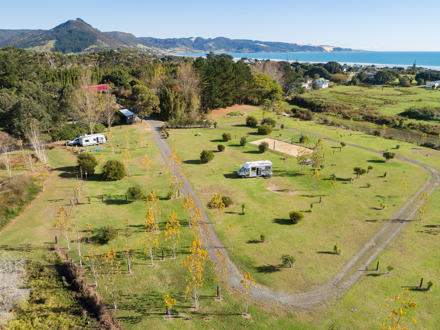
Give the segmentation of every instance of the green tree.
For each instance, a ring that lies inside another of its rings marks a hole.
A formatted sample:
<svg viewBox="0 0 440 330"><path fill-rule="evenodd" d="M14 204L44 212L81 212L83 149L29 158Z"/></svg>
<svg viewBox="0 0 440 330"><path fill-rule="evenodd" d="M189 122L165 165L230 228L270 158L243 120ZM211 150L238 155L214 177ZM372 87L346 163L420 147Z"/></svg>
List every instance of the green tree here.
<svg viewBox="0 0 440 330"><path fill-rule="evenodd" d="M94 175L95 171L95 168L98 164L96 159L94 155L90 153L86 152L79 154L77 159L78 169L82 173L87 173L87 175Z"/></svg>
<svg viewBox="0 0 440 330"><path fill-rule="evenodd" d="M159 112L159 105L160 103L159 98L154 92L154 91L145 86L146 85L138 84L132 87L132 92L133 106L136 107L139 112L139 116L141 119L141 122L144 117L151 115L154 112Z"/></svg>
<svg viewBox="0 0 440 330"><path fill-rule="evenodd" d="M125 177L127 173L126 174L126 169L124 165L121 161L115 160L109 160L104 164L103 168L103 171L102 176L105 181L114 181L119 180Z"/></svg>
<svg viewBox="0 0 440 330"><path fill-rule="evenodd" d="M272 101L277 100L281 100L282 96L283 96L283 92L281 88L276 81L266 74L262 73L258 73L253 76L253 84L255 96L255 100L257 100L258 105L264 101L262 100L270 100Z"/></svg>
<svg viewBox="0 0 440 330"><path fill-rule="evenodd" d="M292 223L295 224L296 224L304 218L304 217L303 213L297 211L293 211L289 213L289 217Z"/></svg>

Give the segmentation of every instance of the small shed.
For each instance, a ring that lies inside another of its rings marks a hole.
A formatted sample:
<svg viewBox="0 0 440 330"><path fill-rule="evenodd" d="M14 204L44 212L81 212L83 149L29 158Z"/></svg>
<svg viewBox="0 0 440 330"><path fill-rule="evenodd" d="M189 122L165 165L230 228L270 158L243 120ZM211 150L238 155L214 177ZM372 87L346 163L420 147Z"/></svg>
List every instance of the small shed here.
<svg viewBox="0 0 440 330"><path fill-rule="evenodd" d="M126 124L132 124L135 120L135 116L133 112L127 109L120 109L119 112L121 116L121 122L122 122Z"/></svg>

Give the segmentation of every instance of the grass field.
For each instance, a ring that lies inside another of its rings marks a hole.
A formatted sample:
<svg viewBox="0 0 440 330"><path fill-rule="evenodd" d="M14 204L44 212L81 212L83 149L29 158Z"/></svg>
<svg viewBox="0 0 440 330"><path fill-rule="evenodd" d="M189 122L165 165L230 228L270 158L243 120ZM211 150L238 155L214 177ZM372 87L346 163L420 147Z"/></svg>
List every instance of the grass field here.
<svg viewBox="0 0 440 330"><path fill-rule="evenodd" d="M357 110L366 108L378 111L384 115L396 115L413 106L422 107L431 106L436 108L440 107L440 91L416 87L385 87L373 86L369 87L347 86L336 86L331 88L315 91L303 95L308 98L327 100L325 101L340 103L348 105Z"/></svg>
<svg viewBox="0 0 440 330"><path fill-rule="evenodd" d="M380 227L406 197L402 194L401 177L414 183L408 187L408 197L427 176L423 171L395 160L385 163L375 162L382 157L345 146L341 153L326 142L327 162L315 191L312 175L296 175L299 169L293 157L286 161L277 153L256 154L256 146L234 147L248 128L232 126L208 130L173 130L169 141L183 158L188 175L205 203L216 191L232 196L235 203L217 222L216 230L228 246L226 224L233 224L233 250L228 250L242 269L248 270L263 284L289 291L306 289L331 277L369 235ZM250 306L251 319L242 318L244 299L234 292L225 292L224 301L214 301L215 287L213 271L208 267L206 284L202 291L200 311L191 311L192 300L185 296L185 270L182 262L192 240L192 232L185 224L187 218L182 210L182 200L161 200L162 216L160 227L161 231L171 210L176 211L183 226L177 259L170 258L170 252L160 233L160 248L155 255L155 267L150 267L139 242L147 209L143 201L125 202L125 192L130 185L139 184L148 192L154 189L162 199L169 192L169 174L145 125L134 125L124 129L113 129L115 154L108 145L97 155L101 162L98 168L100 174L103 159L122 159L127 135L130 142L130 176L116 182L104 182L92 177L83 183L80 204L73 209L71 222L83 230L88 222L95 228L109 224L121 229L126 228L126 219L130 220L131 242L136 258L131 275L125 273L126 263L121 254L122 272L119 284L119 309L115 314L126 329L156 328L222 329L239 327L297 329L350 328L377 329L390 310L384 306L386 297L401 294L405 285L416 285L422 275L427 281L440 275L436 264L440 254L432 248L440 243L438 234L440 194L436 193L430 199L427 213L423 221L411 223L380 257L382 273L388 264L396 268L389 274L363 277L342 299L308 312L289 312L278 306ZM56 168L48 178L45 189L28 210L0 235L1 249L23 254L36 261L43 259L57 231L53 226L59 206L67 206L76 184L75 155L68 150L57 148L49 151L50 164ZM436 282L432 292L414 292L414 299L420 306L413 313L418 322L415 328L436 328L440 324L438 287ZM233 179L231 174L245 159L272 159L277 173L269 180ZM233 140L223 153L216 153L213 161L206 165L196 164L201 148L215 149L223 131L231 132ZM326 177L333 172L340 178L354 177L351 167L373 165L372 172L356 180L353 185L340 180L335 193ZM283 224L290 209L309 209L310 203L319 201L317 194L323 194L323 204L314 204L311 214L306 212L305 221L294 226ZM255 266L277 266L283 252L291 253L297 260L295 268L270 272L274 267L260 268L269 271L257 272ZM164 308L163 296L168 293L177 299L176 308L180 316L169 321L163 318ZM297 123L287 119L280 119L295 127L325 135L337 134L334 130L304 122ZM342 131L344 140L356 139L375 148L385 148L391 141L378 138L368 139ZM120 251L122 240L120 236L104 246L82 243L82 254L87 255L90 248L102 253L112 247ZM413 153L410 145L401 147L400 152L431 162L430 158L418 153ZM337 242L343 251L341 256L315 253L330 249ZM105 278L100 280L99 290L110 306L111 300L105 287L108 282ZM273 132L273 137L283 139L297 134L285 130ZM387 209L382 211L371 209L379 205L377 195L385 196ZM151 161L152 169L142 168L141 159L147 153ZM73 231L70 255L77 261L75 235ZM266 233L267 243L248 243L249 239L258 241L260 233ZM289 193L275 193L269 190L269 182ZM159 261L161 247L165 248L166 261ZM245 216L238 214L244 201L247 211ZM249 141L260 137L249 134ZM371 188L360 188L370 182ZM380 177L386 169L387 178ZM202 132L202 136L193 136L198 131ZM261 206L261 200L271 206ZM91 236L83 231L82 236ZM349 212L357 216L348 217Z"/></svg>

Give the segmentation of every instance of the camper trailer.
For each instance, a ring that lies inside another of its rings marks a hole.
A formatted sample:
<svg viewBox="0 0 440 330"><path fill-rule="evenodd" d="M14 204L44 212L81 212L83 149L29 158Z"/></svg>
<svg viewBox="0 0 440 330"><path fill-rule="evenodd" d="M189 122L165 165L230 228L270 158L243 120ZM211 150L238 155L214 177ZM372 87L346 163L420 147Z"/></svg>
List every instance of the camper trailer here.
<svg viewBox="0 0 440 330"><path fill-rule="evenodd" d="M241 169L238 170L237 173L240 177L268 177L272 175L272 162L268 160L263 160L265 161L253 161L244 163L244 164Z"/></svg>
<svg viewBox="0 0 440 330"><path fill-rule="evenodd" d="M97 145L102 144L107 142L105 135L101 134L91 134L89 135L81 136L73 140L67 141L67 145L72 146L86 146Z"/></svg>

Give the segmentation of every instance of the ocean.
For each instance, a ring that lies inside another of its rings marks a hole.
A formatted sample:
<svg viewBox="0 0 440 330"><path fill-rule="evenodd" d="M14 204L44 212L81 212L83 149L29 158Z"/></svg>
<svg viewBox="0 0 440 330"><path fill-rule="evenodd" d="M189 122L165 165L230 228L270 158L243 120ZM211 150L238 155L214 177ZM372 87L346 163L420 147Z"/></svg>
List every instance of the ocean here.
<svg viewBox="0 0 440 330"><path fill-rule="evenodd" d="M334 52L330 53L320 52L298 52L296 53L225 53L235 58L246 58L265 59L291 61L305 62L324 63L331 61L335 61L340 63L385 66L412 66L415 62L417 66L435 69L440 69L440 52ZM206 56L206 53L187 53L175 55L194 56Z"/></svg>

